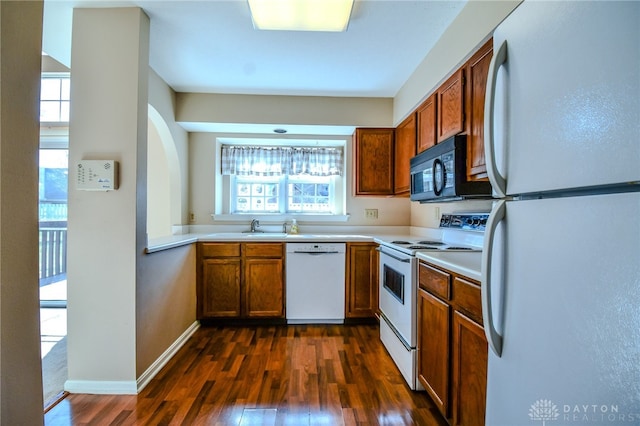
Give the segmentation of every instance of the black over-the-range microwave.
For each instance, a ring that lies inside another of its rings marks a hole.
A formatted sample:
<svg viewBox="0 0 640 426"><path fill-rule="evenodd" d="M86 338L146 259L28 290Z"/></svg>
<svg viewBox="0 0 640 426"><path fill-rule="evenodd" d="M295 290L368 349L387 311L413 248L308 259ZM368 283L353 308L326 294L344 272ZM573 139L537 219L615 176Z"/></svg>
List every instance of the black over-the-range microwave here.
<svg viewBox="0 0 640 426"><path fill-rule="evenodd" d="M469 198L491 198L492 190L490 183L486 181L468 181L466 171L466 135L456 135L422 152L410 160L411 189L410 196L411 201L428 202L438 202L459 200Z"/></svg>

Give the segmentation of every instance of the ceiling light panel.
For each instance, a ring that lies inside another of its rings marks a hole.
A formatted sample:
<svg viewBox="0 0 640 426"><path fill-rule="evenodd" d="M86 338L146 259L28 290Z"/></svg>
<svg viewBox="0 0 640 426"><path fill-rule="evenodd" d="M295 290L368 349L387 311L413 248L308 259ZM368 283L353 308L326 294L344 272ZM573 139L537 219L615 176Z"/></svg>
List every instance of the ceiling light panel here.
<svg viewBox="0 0 640 426"><path fill-rule="evenodd" d="M266 30L313 31L322 31L337 32L346 31L348 24L354 0L248 0L255 29Z"/></svg>

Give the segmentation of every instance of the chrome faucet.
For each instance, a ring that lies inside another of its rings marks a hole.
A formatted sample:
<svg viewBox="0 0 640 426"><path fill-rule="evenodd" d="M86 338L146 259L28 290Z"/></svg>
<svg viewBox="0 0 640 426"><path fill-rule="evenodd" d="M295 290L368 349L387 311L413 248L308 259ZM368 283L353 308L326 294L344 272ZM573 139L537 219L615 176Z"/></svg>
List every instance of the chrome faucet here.
<svg viewBox="0 0 640 426"><path fill-rule="evenodd" d="M255 219L254 218L251 222L250 228L250 232L255 233L253 232L257 232L257 228L259 228L260 227L259 220Z"/></svg>

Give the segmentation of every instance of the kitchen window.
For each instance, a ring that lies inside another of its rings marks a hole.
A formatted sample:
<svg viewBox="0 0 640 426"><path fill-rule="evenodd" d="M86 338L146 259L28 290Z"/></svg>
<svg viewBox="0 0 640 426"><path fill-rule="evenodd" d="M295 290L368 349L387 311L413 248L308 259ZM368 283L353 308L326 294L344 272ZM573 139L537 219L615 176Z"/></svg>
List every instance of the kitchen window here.
<svg viewBox="0 0 640 426"><path fill-rule="evenodd" d="M262 147L232 146L222 146L222 175L230 175L230 213L235 214L336 214L336 181L342 175L343 167L342 148Z"/></svg>
<svg viewBox="0 0 640 426"><path fill-rule="evenodd" d="M295 176L284 175L279 177L269 178L243 177L232 176L232 185L231 204L233 213L301 213L330 214L334 212L334 179L329 177Z"/></svg>

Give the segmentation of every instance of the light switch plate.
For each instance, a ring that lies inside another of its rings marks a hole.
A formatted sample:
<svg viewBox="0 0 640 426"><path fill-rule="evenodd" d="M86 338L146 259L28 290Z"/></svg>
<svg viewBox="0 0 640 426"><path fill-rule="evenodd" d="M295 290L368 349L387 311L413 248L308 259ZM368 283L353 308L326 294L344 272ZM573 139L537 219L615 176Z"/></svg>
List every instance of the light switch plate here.
<svg viewBox="0 0 640 426"><path fill-rule="evenodd" d="M369 219L377 219L378 217L378 209L365 209L365 217Z"/></svg>

